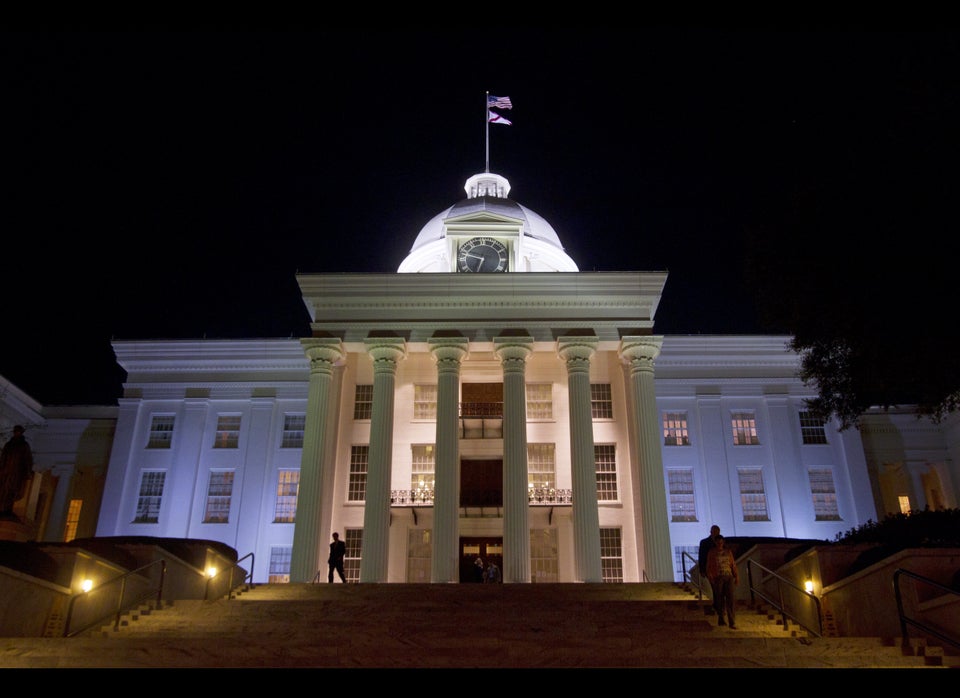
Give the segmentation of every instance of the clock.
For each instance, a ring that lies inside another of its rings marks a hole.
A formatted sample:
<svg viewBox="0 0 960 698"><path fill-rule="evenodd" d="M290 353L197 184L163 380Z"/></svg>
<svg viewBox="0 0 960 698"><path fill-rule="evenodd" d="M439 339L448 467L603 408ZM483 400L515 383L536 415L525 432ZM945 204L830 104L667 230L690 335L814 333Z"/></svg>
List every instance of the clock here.
<svg viewBox="0 0 960 698"><path fill-rule="evenodd" d="M457 256L457 270L461 272L504 272L508 270L509 253L507 247L501 242L489 237L475 237L461 244Z"/></svg>

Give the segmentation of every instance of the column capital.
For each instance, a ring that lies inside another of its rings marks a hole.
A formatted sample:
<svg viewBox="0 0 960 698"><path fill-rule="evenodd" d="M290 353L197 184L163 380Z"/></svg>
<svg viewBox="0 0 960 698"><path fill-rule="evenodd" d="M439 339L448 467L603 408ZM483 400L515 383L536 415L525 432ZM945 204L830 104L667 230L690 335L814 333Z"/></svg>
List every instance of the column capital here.
<svg viewBox="0 0 960 698"><path fill-rule="evenodd" d="M534 341L533 337L525 336L523 337L498 337L494 338L494 354L504 363L517 360L524 361L533 351L533 345Z"/></svg>
<svg viewBox="0 0 960 698"><path fill-rule="evenodd" d="M394 363L406 357L406 343L403 338L391 337L384 337L382 338L368 338L364 340L368 353L375 362L387 361Z"/></svg>
<svg viewBox="0 0 960 698"><path fill-rule="evenodd" d="M560 357L565 360L589 360L597 350L599 340L595 337L585 337L570 336L557 338L557 350Z"/></svg>
<svg viewBox="0 0 960 698"><path fill-rule="evenodd" d="M618 353L621 358L631 363L639 361L642 362L653 362L659 354L662 346L663 336L626 336L622 338Z"/></svg>
<svg viewBox="0 0 960 698"><path fill-rule="evenodd" d="M326 366L332 368L335 364L343 359L345 355L342 346L341 340L336 338L302 338L301 344L311 364L311 369L319 368L321 366Z"/></svg>
<svg viewBox="0 0 960 698"><path fill-rule="evenodd" d="M445 362L450 361L458 362L464 359L469 353L469 340L462 338L454 338L430 338L428 341L431 353L437 361Z"/></svg>

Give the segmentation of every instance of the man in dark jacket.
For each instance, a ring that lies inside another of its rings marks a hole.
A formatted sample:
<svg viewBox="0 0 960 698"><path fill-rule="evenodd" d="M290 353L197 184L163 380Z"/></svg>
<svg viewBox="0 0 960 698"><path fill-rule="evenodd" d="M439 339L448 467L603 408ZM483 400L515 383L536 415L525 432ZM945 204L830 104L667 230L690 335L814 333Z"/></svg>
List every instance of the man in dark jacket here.
<svg viewBox="0 0 960 698"><path fill-rule="evenodd" d="M344 559L346 552L346 547L344 542L340 540L338 532L332 532L333 541L330 545L330 554L328 560L329 569L328 576L328 583L333 583L334 579L334 571L337 572L342 582L346 583L344 568Z"/></svg>

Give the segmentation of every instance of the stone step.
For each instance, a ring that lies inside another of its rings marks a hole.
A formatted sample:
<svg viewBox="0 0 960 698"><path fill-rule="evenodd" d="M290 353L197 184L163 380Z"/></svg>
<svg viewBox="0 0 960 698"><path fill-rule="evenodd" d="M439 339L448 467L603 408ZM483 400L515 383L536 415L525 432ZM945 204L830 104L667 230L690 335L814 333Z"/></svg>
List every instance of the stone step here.
<svg viewBox="0 0 960 698"><path fill-rule="evenodd" d="M904 649L892 639L816 637L779 625L765 608L738 604L737 628L719 627L706 601L696 599L677 585L465 585L341 584L295 585L252 585L221 599L165 601L159 609L147 604L123 615L121 621L74 638L2 638L0 667L62 668L205 667L241 668L340 667L403 668L557 668L562 667L631 668L890 668L955 666L944 653L917 640Z"/></svg>

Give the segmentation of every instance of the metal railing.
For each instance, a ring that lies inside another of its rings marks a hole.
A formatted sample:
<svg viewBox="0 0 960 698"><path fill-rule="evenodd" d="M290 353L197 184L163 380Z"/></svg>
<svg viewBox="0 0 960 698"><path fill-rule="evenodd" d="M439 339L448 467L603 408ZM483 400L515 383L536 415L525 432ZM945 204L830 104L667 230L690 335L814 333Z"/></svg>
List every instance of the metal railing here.
<svg viewBox="0 0 960 698"><path fill-rule="evenodd" d="M823 637L823 620L819 598L769 569L749 558L746 562L751 598L751 603L755 603L755 596L759 597L774 607L781 615L785 628L789 619L793 621L817 637ZM798 599L801 604L812 604L817 621L817 628L813 629L810 624L803 621L796 612L792 613L787 609L794 604L787 604L784 592L789 593L791 599ZM772 580L776 582L776 598L765 593L761 586ZM753 572L755 568L760 571L759 579L755 585Z"/></svg>
<svg viewBox="0 0 960 698"><path fill-rule="evenodd" d="M687 552L683 551L681 558L681 566L683 573L683 580L686 584L688 582L697 588L698 596L698 601L702 600L704 595L702 582L703 578L699 573L699 561ZM684 560L688 560L692 563L691 567L698 570L695 580L689 572Z"/></svg>
<svg viewBox="0 0 960 698"><path fill-rule="evenodd" d="M950 637L936 629L914 618L908 618L904 611L902 595L899 581L901 576L907 576L915 581L947 594L951 594L960 598L960 591L947 587L927 578L905 569L900 568L896 570L893 576L893 583L902 637L902 647L907 648L909 644L909 637L908 626L916 628L922 632L960 649L960 639Z"/></svg>
<svg viewBox="0 0 960 698"><path fill-rule="evenodd" d="M229 569L230 576L226 591L222 592L219 596L230 595L234 588L243 584L249 579L252 587L255 561L254 553L251 552L231 565ZM234 584L235 573L239 570L242 570L239 565L249 557L251 560L251 564L250 571L243 576L237 584ZM209 600L211 583L216 579L222 579L226 571L222 572L218 571L215 575L207 577L204 595L204 601Z"/></svg>
<svg viewBox="0 0 960 698"><path fill-rule="evenodd" d="M156 610L162 606L162 598L163 586L166 574L166 561L161 559L115 577L82 594L72 596L68 605L64 626L63 637L72 637L102 623L108 618L114 616L114 629L118 628L123 613L156 595ZM110 587L117 588L117 603L115 609L88 622L81 628L71 631L71 626L75 603L79 598L88 601L96 594L107 592ZM127 582L132 575L138 574L156 565L160 565L160 573L158 585L155 591L151 589L145 592L135 595L125 602Z"/></svg>

